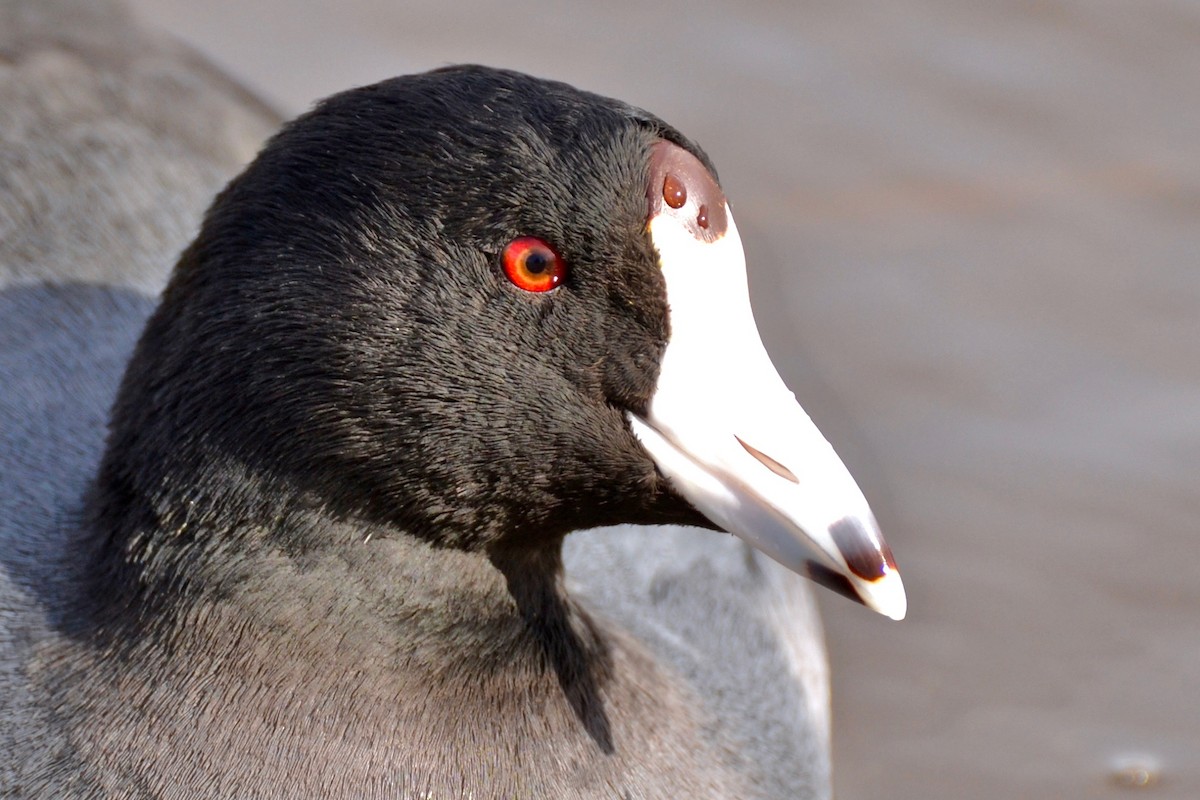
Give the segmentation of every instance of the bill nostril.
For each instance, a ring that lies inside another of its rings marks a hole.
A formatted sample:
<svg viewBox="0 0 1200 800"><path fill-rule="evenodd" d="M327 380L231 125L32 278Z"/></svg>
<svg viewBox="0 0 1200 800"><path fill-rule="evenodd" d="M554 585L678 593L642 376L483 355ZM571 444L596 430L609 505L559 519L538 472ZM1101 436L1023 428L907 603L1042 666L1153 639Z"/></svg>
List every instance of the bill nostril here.
<svg viewBox="0 0 1200 800"><path fill-rule="evenodd" d="M799 485L799 481L795 474L785 466L779 462L748 444L735 434L735 438L744 449L752 456L777 475Z"/></svg>

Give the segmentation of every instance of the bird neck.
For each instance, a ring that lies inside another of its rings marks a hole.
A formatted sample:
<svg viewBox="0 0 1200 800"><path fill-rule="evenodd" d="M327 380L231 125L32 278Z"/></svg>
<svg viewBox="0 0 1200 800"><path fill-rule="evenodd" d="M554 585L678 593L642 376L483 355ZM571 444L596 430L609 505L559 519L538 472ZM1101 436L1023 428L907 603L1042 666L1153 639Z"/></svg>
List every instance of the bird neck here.
<svg viewBox="0 0 1200 800"><path fill-rule="evenodd" d="M379 764L398 764L406 774L453 783L466 765L513 788L538 787L530 796L567 796L561 765L577 765L587 786L626 779L647 752L668 752L669 781L684 786L718 780L719 757L710 751L694 697L634 639L588 615L565 591L561 540L530 546L507 544L471 551L446 547L396 529L324 514L295 498L291 508L248 517L249 500L235 504L250 522L215 528L212 515L193 511L192 525L125 530L104 547L113 594L143 605L104 617L91 639L73 638L58 665L56 704L79 717L79 757L118 777L131 760L144 767L146 785L170 787L176 774L201 762L219 765L211 779L323 787L332 762L355 795L380 777ZM171 758L157 758L158 741L172 741ZM196 755L210 752L239 754L216 762ZM263 532L273 519L287 531Z"/></svg>
<svg viewBox="0 0 1200 800"><path fill-rule="evenodd" d="M159 481L160 493L121 491L111 483L98 483L91 506L95 577L84 601L93 610L88 623L104 631L122 625L114 634L127 639L177 638L181 629L196 630L227 616L260 625L325 662L323 634L347 644L357 644L396 652L357 653L343 646L346 657L392 658L409 651L431 659L436 652L449 664L492 662L532 649L573 671L603 648L600 634L563 588L562 537L510 536L502 543L472 550L444 546L439 537L332 511L326 504L248 476L229 473L223 481L208 475L204 481ZM179 486L208 486L208 495L172 490Z"/></svg>

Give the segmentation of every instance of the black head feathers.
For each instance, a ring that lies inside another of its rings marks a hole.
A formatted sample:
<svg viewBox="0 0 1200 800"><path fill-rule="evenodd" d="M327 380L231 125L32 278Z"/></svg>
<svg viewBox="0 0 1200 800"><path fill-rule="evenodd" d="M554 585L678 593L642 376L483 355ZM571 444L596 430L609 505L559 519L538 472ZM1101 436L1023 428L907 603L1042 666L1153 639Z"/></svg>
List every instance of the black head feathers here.
<svg viewBox="0 0 1200 800"><path fill-rule="evenodd" d="M622 412L642 410L652 391L669 328L662 279L645 229L647 165L652 142L665 137L704 155L665 123L625 104L513 72L458 66L335 95L283 129L214 203L194 244L185 252L132 360L119 395L98 497L105 520L135 549L145 542L138 529L169 523L185 538L210 528L233 538L286 534L290 527L267 524L304 510L361 519L451 546L472 548L510 537L554 539L574 529L618 522L703 521L666 486L629 431ZM506 244L521 235L550 242L569 267L564 287L548 296L526 294L505 279L497 261Z"/></svg>

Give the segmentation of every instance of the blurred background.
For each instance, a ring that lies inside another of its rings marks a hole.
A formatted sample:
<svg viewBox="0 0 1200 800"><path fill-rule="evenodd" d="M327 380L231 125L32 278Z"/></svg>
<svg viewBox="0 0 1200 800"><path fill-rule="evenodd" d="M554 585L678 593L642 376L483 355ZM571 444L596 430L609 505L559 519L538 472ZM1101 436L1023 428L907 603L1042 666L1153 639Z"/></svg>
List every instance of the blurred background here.
<svg viewBox="0 0 1200 800"><path fill-rule="evenodd" d="M628 100L662 116L699 141L715 160L744 236L759 327L784 377L859 479L897 555L910 595L909 619L897 624L822 592L834 681L835 781L839 798L1200 798L1200 231L1200 2L1193 0L832 0L825 2L478 2L346 0L335 4L278 0L130 0L142 22L188 42L289 116L329 93L397 74L463 61L513 67Z"/></svg>

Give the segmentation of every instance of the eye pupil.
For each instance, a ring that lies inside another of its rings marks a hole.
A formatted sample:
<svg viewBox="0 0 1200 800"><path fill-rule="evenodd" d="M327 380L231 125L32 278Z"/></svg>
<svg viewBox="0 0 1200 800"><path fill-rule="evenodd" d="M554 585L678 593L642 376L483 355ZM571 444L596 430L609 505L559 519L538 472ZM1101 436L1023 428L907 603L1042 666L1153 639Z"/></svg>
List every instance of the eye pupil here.
<svg viewBox="0 0 1200 800"><path fill-rule="evenodd" d="M544 252L534 250L528 255L524 263L525 269L529 272L535 275L541 275L549 268L550 260Z"/></svg>

